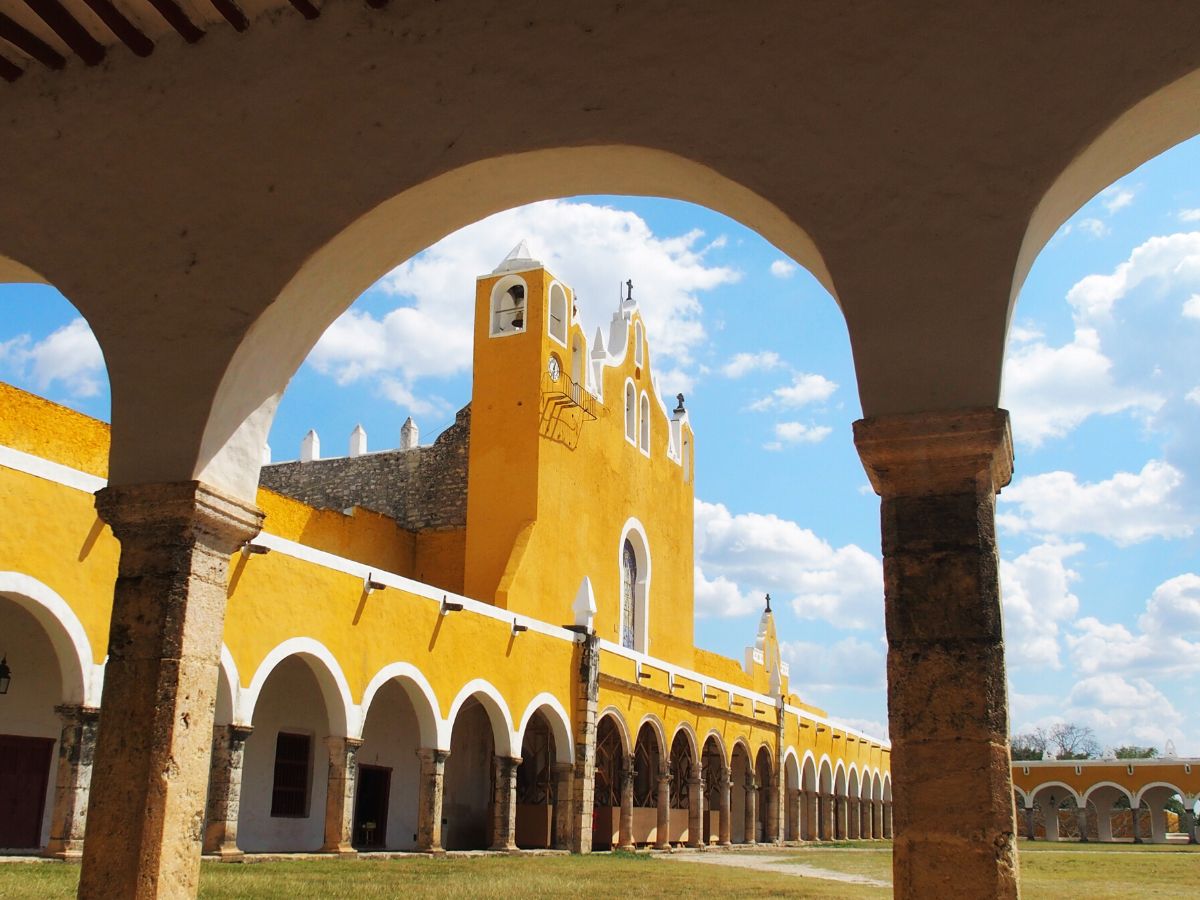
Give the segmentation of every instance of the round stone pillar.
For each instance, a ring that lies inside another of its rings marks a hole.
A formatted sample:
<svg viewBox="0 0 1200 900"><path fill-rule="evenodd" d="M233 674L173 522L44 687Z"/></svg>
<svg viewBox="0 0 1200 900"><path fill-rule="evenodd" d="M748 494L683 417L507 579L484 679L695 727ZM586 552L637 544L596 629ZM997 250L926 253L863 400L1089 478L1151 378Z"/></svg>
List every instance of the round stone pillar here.
<svg viewBox="0 0 1200 900"><path fill-rule="evenodd" d="M718 819L719 845L725 847L731 846L731 792L732 784L730 774L730 770L727 766L722 773L719 791L719 815Z"/></svg>
<svg viewBox="0 0 1200 900"><path fill-rule="evenodd" d="M656 849L665 850L670 848L670 787L672 776L668 770L662 770L659 775L657 785L657 801L656 840L654 845Z"/></svg>
<svg viewBox="0 0 1200 900"><path fill-rule="evenodd" d="M632 755L627 755L624 759L624 764L621 775L621 803L619 819L619 850L633 851L635 847L633 840L633 812L634 786L636 774L636 758Z"/></svg>
<svg viewBox="0 0 1200 900"><path fill-rule="evenodd" d="M880 496L888 654L889 725L896 826L893 884L896 898L960 895L1001 898L1019 895L1013 797L1008 744L1008 709L994 517L995 494L1011 479L1013 457L1007 412L987 408L869 418L855 422L855 442L873 487ZM946 803L947 797L970 797L972 802Z"/></svg>

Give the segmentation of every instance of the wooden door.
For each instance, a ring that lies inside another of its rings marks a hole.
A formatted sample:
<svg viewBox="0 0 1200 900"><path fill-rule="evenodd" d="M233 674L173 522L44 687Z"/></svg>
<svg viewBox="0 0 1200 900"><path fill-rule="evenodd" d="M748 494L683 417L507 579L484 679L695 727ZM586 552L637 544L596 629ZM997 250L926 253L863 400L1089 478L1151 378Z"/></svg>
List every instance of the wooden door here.
<svg viewBox="0 0 1200 900"><path fill-rule="evenodd" d="M0 735L0 849L34 849L40 846L45 799L55 739L7 735Z"/></svg>

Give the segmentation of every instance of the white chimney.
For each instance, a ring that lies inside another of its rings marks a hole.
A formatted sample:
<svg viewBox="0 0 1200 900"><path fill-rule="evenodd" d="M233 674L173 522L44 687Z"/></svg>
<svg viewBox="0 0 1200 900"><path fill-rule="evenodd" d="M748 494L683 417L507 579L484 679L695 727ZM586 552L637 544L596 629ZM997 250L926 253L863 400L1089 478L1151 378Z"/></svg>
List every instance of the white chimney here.
<svg viewBox="0 0 1200 900"><path fill-rule="evenodd" d="M406 419L401 429L400 449L405 450L413 449L419 447L419 429L411 416Z"/></svg>
<svg viewBox="0 0 1200 900"><path fill-rule="evenodd" d="M355 457L367 454L367 435L361 424L358 424L351 434L349 442L349 457Z"/></svg>
<svg viewBox="0 0 1200 900"><path fill-rule="evenodd" d="M305 436L302 441L301 450L301 462L308 462L320 459L320 440L315 430L310 430Z"/></svg>
<svg viewBox="0 0 1200 900"><path fill-rule="evenodd" d="M585 576L580 586L572 606L575 621L575 625L585 628L590 632L593 628L594 618L597 612L597 606L590 578Z"/></svg>

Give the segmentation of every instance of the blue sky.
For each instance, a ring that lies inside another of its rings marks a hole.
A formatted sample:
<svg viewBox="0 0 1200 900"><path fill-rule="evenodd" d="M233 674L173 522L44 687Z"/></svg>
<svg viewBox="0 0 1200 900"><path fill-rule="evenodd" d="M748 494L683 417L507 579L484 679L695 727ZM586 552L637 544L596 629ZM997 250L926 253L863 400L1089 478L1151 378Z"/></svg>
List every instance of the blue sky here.
<svg viewBox="0 0 1200 900"><path fill-rule="evenodd" d="M295 459L306 430L318 429L326 456L343 454L352 428L362 422L373 450L396 446L404 417L413 414L427 443L449 424L470 393L470 319L475 276L488 271L521 239L576 291L589 332L611 316L620 283L630 277L650 326L653 365L667 391L684 390L697 434L697 643L739 659L753 637L763 592L771 591L795 691L841 718L881 734L887 729L877 506L851 442L851 423L861 415L846 328L834 300L813 278L748 229L710 210L670 201L619 196L546 202L499 214L450 236L379 281L325 336L292 381L270 435L274 460ZM1148 163L1085 205L1042 251L1019 297L1008 347L1003 403L1013 412L1017 472L997 503L1014 730L1068 720L1091 725L1104 745L1173 743L1180 754L1200 755L1200 722L1191 714L1200 695L1200 269L1200 140L1193 140ZM98 347L72 307L49 287L0 286L0 377L100 418L108 417L108 391Z"/></svg>

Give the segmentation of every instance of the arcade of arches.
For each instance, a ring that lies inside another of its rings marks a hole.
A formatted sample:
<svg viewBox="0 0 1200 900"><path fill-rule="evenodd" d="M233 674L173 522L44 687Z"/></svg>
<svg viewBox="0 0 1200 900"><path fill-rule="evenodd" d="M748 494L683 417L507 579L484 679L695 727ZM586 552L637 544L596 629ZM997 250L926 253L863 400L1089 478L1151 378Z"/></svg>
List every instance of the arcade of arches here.
<svg viewBox="0 0 1200 900"><path fill-rule="evenodd" d="M1019 887L993 507L1013 468L1007 415L996 407L1011 304L1040 248L1077 206L1147 159L1200 131L1200 5L1173 2L948 4L703 4L682 15L674 4L433 4L114 0L102 18L74 0L52 5L0 0L4 165L0 169L0 279L53 283L84 313L104 351L113 392L112 446L96 509L121 542L82 889L88 895L148 896L164 884L194 891L221 641L228 556L262 527L255 492L261 448L281 391L319 335L360 292L400 261L471 220L536 199L596 192L656 195L698 202L746 223L817 276L847 317L863 414L854 438L881 504L896 835L894 888L898 896L1017 896ZM416 794L453 782L474 805L493 790L506 810L522 777L531 797L553 795L543 773L456 771L451 757L422 756ZM761 808L784 800L761 797L758 745L728 742L730 828L757 835ZM682 789L637 769L636 759L672 759L674 733L646 737L621 733L620 791L670 805ZM343 776L359 749L344 730L309 754L328 753L326 835L350 815ZM812 817L826 833L855 830L851 774L817 770L833 801ZM464 702L452 727L482 727L481 713ZM93 672L63 692L98 699ZM254 733L228 751L255 765ZM494 750L517 759L510 728ZM338 686L318 678L328 714ZM480 699L496 738L498 710ZM280 803L321 802L318 791ZM413 790L398 774L388 791ZM305 681L292 664L278 677ZM974 799L947 808L946 794ZM443 714L421 730L449 727ZM691 758L714 760L705 744Z"/></svg>

